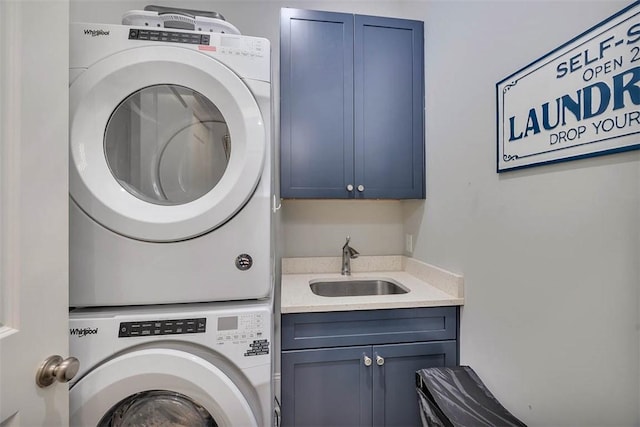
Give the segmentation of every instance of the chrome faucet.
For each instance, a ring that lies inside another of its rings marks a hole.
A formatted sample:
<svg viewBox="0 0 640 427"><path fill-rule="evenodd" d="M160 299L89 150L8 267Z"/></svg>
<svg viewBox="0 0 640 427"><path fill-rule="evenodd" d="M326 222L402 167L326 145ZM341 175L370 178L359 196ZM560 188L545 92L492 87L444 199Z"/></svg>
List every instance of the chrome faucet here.
<svg viewBox="0 0 640 427"><path fill-rule="evenodd" d="M341 275L351 275L351 259L355 259L359 256L359 252L353 248L349 246L350 236L347 236L346 241L342 249L342 266Z"/></svg>

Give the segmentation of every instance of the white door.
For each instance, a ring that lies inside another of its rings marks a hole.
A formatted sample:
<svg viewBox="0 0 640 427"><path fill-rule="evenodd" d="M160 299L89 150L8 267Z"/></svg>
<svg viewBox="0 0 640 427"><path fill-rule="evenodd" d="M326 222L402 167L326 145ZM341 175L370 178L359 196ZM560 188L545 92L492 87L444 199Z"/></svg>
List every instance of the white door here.
<svg viewBox="0 0 640 427"><path fill-rule="evenodd" d="M68 347L68 50L69 0L41 1L0 0L0 426L56 426L68 424L68 385L56 383L44 389L36 385L36 372L43 360L52 355L67 356Z"/></svg>

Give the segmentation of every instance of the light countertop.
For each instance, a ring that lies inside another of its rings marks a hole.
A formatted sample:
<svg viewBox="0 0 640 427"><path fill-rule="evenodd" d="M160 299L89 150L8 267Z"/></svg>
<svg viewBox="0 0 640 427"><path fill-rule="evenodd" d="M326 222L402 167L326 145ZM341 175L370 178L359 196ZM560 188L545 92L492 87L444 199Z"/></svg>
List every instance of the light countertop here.
<svg viewBox="0 0 640 427"><path fill-rule="evenodd" d="M339 311L446 306L464 305L464 281L462 276L404 256L362 256L352 261L352 276L344 276L340 275L341 257L295 258L286 258L282 260L282 276L281 313L293 313ZM392 279L410 291L405 294L335 297L325 297L316 295L310 290L309 282L317 279L346 280L373 279Z"/></svg>

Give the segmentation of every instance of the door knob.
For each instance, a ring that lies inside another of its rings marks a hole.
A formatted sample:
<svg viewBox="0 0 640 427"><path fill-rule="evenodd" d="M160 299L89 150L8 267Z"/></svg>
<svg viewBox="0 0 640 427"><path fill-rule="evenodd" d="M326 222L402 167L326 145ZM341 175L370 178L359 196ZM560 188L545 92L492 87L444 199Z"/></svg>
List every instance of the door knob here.
<svg viewBox="0 0 640 427"><path fill-rule="evenodd" d="M48 387L56 381L63 383L70 381L78 372L80 365L79 361L74 357L70 357L64 360L59 354L46 358L36 372L36 384L42 388Z"/></svg>
<svg viewBox="0 0 640 427"><path fill-rule="evenodd" d="M385 362L384 358L378 355L376 355L376 362L378 366L380 366L384 365Z"/></svg>

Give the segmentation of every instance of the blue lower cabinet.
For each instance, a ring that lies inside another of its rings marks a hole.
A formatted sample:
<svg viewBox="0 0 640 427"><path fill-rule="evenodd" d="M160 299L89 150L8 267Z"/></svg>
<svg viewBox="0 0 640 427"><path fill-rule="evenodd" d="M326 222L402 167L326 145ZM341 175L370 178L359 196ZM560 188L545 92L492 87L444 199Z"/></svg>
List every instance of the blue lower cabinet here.
<svg viewBox="0 0 640 427"><path fill-rule="evenodd" d="M457 331L458 311L456 307L367 311L347 313L319 313L282 315L283 335L281 360L282 372L282 426L421 426L415 386L415 372L423 368L439 366L455 366L457 362ZM380 343L381 333L386 330L394 330L400 319L415 316L416 327L407 326L408 334L394 333L387 337L389 344ZM345 329L349 319L353 320L356 329L349 331L355 345L349 346L345 334L335 332ZM421 342L410 342L412 333L427 340ZM299 349L305 340L311 348ZM319 341L327 347L318 347Z"/></svg>
<svg viewBox="0 0 640 427"><path fill-rule="evenodd" d="M282 353L282 425L302 427L321 426L359 426L372 424L372 370L363 363L365 357L371 358L371 346L290 351Z"/></svg>
<svg viewBox="0 0 640 427"><path fill-rule="evenodd" d="M423 368L445 366L454 366L456 362L456 341L450 341L437 342L398 344L378 346L373 347L374 368L373 373L373 426L421 426L420 411L415 386L415 372Z"/></svg>

